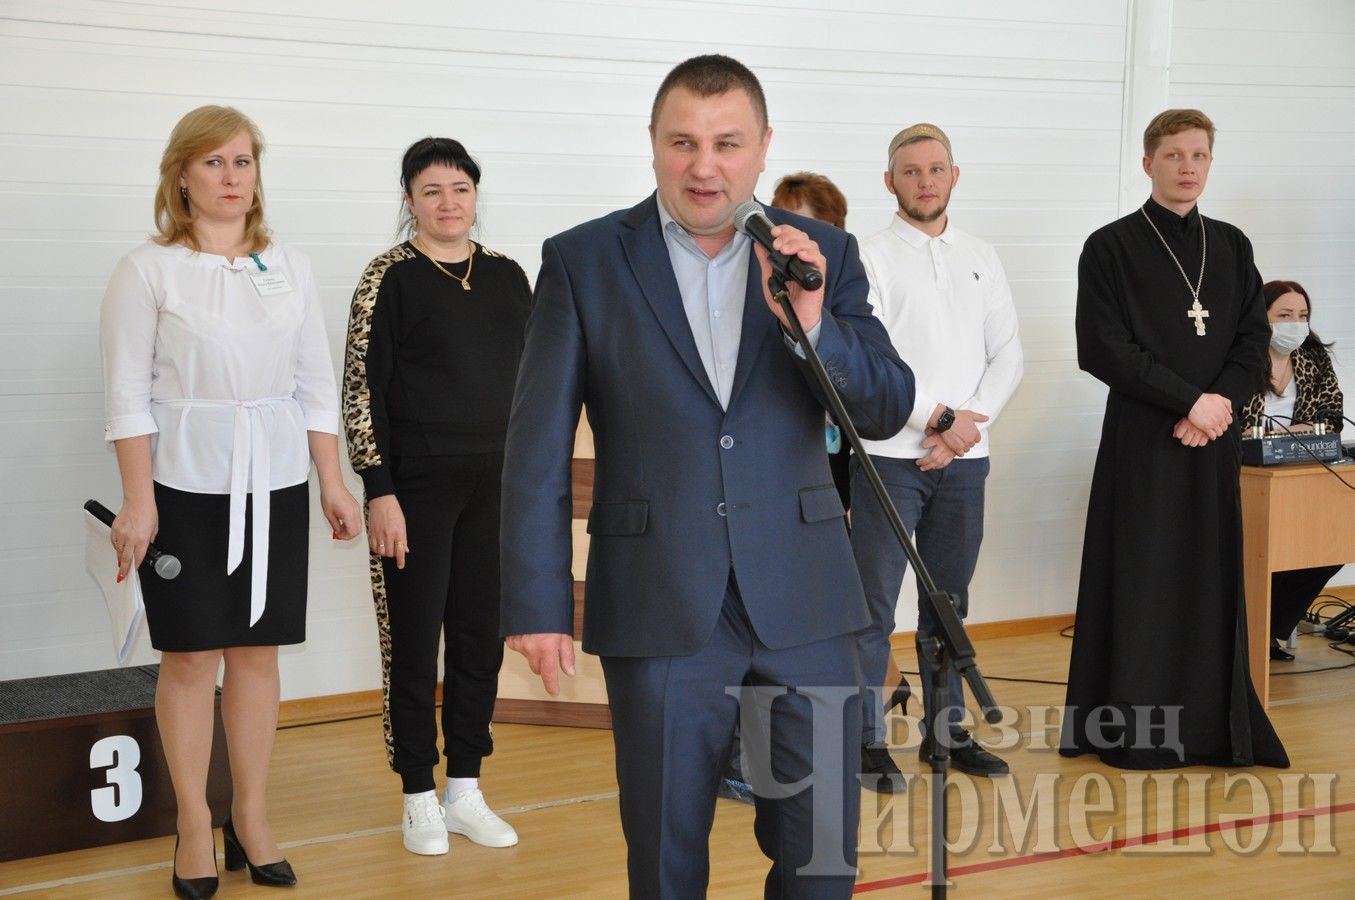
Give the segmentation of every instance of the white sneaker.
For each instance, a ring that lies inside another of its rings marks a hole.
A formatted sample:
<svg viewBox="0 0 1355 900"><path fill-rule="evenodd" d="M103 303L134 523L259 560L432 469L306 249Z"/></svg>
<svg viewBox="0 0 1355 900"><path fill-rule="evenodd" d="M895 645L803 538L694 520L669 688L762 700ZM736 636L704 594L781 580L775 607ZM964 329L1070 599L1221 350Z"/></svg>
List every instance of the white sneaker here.
<svg viewBox="0 0 1355 900"><path fill-rule="evenodd" d="M447 832L443 821L442 810L436 791L429 791L405 797L402 827L404 847L412 853L423 855L443 855L449 852Z"/></svg>
<svg viewBox="0 0 1355 900"><path fill-rule="evenodd" d="M464 791L449 799L444 810L446 831L463 835L479 845L499 848L510 847L518 844L518 835L510 825L489 809L480 789Z"/></svg>

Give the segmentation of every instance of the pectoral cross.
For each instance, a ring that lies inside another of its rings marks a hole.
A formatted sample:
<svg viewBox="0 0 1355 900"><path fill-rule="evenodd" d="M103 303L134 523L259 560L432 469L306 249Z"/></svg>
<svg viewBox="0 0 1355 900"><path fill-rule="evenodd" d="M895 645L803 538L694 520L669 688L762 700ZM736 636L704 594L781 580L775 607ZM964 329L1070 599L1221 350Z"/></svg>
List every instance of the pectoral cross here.
<svg viewBox="0 0 1355 900"><path fill-rule="evenodd" d="M1191 309L1187 312L1187 316L1195 320L1195 327L1197 336L1204 336L1206 333L1206 327L1203 319L1210 317L1209 311L1203 308L1196 296Z"/></svg>

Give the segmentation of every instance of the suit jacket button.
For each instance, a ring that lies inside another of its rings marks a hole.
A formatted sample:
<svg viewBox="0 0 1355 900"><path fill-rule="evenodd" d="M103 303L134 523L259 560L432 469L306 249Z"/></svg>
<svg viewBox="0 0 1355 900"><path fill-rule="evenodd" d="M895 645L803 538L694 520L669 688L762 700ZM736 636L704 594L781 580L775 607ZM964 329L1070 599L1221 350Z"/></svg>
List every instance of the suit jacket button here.
<svg viewBox="0 0 1355 900"><path fill-rule="evenodd" d="M725 502L721 502L717 505L716 510L717 514L722 517L727 517L727 508Z"/></svg>
<svg viewBox="0 0 1355 900"><path fill-rule="evenodd" d="M735 441L731 435L725 435L720 438L720 446L724 449L731 449L734 445Z"/></svg>

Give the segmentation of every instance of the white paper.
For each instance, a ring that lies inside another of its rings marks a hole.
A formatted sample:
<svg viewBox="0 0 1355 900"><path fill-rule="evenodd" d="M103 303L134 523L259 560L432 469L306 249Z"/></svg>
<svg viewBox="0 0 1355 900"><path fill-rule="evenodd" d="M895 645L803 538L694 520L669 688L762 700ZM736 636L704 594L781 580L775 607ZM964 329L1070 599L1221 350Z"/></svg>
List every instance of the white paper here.
<svg viewBox="0 0 1355 900"><path fill-rule="evenodd" d="M133 569L122 583L116 583L118 560L110 541L110 529L87 511L83 511L86 529L86 568L104 595L112 628L112 638L118 665L125 665L132 654L144 623L145 609L137 571Z"/></svg>
<svg viewBox="0 0 1355 900"><path fill-rule="evenodd" d="M268 297L291 293L292 289L285 274L276 272L250 272L250 277L257 291L261 297Z"/></svg>

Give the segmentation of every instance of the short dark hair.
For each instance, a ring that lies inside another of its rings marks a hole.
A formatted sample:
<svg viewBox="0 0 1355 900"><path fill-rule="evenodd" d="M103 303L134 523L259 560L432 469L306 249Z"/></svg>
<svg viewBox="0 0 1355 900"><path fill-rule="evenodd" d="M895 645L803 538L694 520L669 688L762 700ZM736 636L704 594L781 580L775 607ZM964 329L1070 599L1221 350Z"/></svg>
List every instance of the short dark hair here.
<svg viewBox="0 0 1355 900"><path fill-rule="evenodd" d="M445 165L464 172L478 188L481 175L480 167L460 142L453 139L440 137L426 137L415 142L407 148L402 159L400 182L404 195L410 196L414 179L432 165ZM402 202L400 217L397 231L406 235L412 234L413 220L408 205Z"/></svg>
<svg viewBox="0 0 1355 900"><path fill-rule="evenodd" d="M650 130L654 130L662 103L674 88L684 88L703 98L725 93L735 89L742 89L748 94L763 130L767 128L768 120L765 96L758 79L746 66L731 57L715 54L692 57L679 64L670 71L661 84L656 94L651 111Z"/></svg>
<svg viewBox="0 0 1355 900"><path fill-rule="evenodd" d="M801 171L784 176L776 183L771 202L772 206L792 211L802 205L807 205L816 213L813 217L839 228L844 228L847 211L847 202L845 196L827 177L813 172Z"/></svg>

